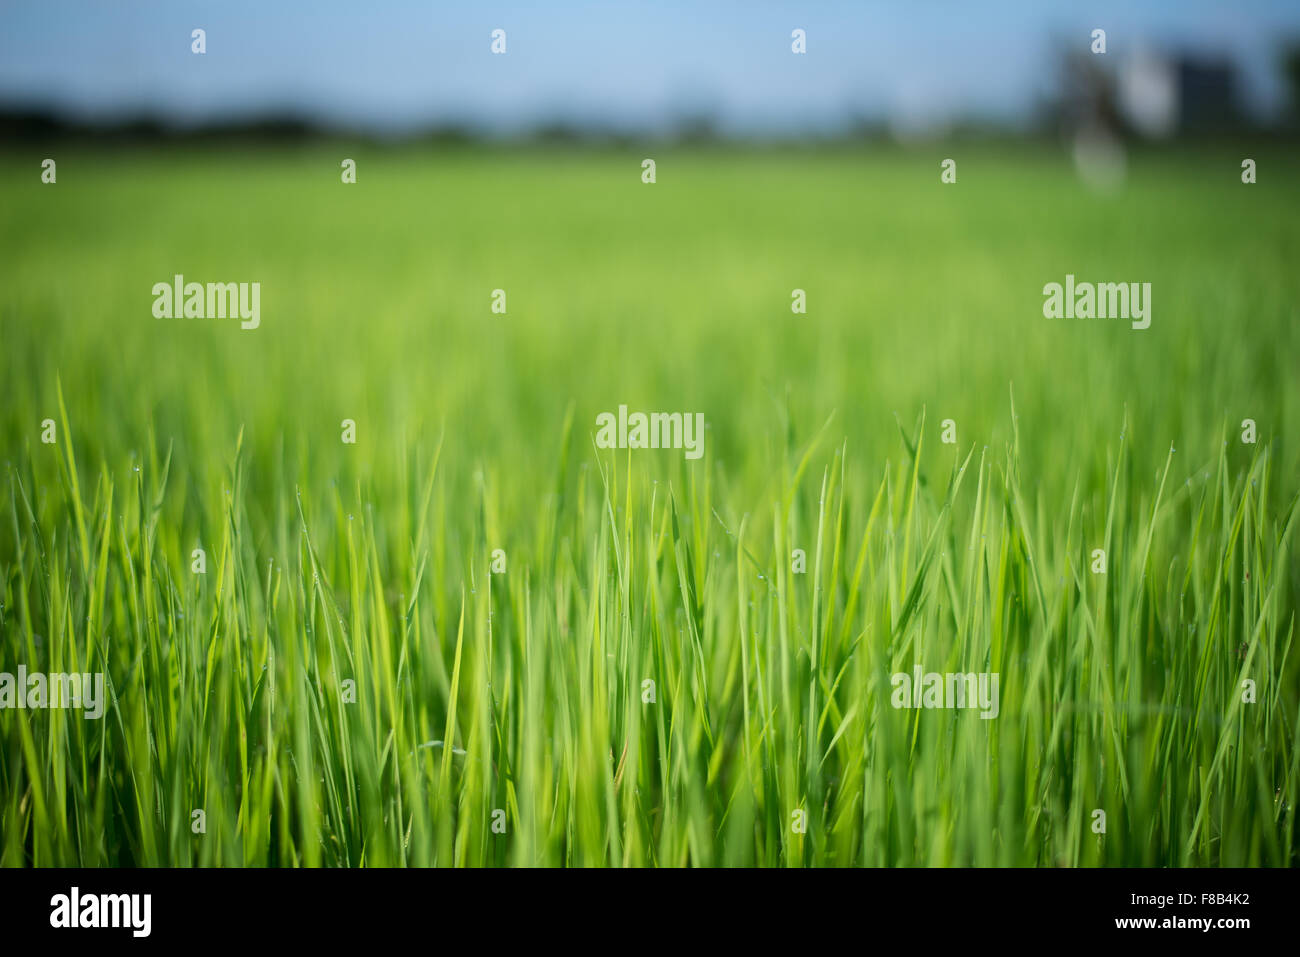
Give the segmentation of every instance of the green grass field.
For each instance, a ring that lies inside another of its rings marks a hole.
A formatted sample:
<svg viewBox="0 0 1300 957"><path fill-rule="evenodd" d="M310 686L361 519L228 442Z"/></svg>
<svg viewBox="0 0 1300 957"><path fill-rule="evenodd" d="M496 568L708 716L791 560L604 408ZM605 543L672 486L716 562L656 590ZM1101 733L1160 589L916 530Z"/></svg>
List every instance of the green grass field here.
<svg viewBox="0 0 1300 957"><path fill-rule="evenodd" d="M343 145L257 151L50 149L0 154L0 461L0 671L104 672L111 700L100 721L73 710L0 709L0 864L43 865L1295 865L1300 768L1296 534L1300 413L1300 169L1288 150L1138 153L1118 194L1089 193L1063 155L1045 147L938 147L934 150L546 149L384 150ZM179 273L194 281L260 281L261 324L153 317L151 287ZM1042 317L1042 287L1065 278L1152 283L1152 324ZM618 409L705 413L706 452L596 449L596 415ZM923 670L999 674L1000 714L891 707L891 674ZM1258 159L1259 184L1240 184L1241 154ZM958 159L958 184L940 185L939 159ZM57 184L39 182L43 157L57 158ZM657 184L640 183L642 157L657 159ZM357 159L357 184L340 184L342 158ZM807 290L807 315L791 314L792 289ZM495 288L507 290L506 315L489 310ZM942 420L955 421L957 443L940 442Z"/></svg>

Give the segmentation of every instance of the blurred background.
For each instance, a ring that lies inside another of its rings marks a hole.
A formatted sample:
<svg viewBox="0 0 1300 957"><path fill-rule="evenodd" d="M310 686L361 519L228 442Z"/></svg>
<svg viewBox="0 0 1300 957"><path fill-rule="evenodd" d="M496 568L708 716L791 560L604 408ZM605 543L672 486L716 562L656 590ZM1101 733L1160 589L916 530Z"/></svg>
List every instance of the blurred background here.
<svg viewBox="0 0 1300 957"><path fill-rule="evenodd" d="M885 137L906 141L977 132L1065 136L1068 141L1220 135L1244 129L1294 136L1300 125L1300 5L1291 0L1110 2L1070 5L1013 0L985 3L570 2L557 4L402 2L367 3L321 0L306 7L255 2L49 0L4 4L0 37L0 129L9 138L77 131L185 135L216 131L291 136L320 132L398 139L437 137L798 140ZM490 34L506 30L507 55L490 55ZM806 31L807 55L791 55L791 31ZM1092 30L1106 30L1107 54L1090 53ZM206 54L191 53L191 30L206 30Z"/></svg>

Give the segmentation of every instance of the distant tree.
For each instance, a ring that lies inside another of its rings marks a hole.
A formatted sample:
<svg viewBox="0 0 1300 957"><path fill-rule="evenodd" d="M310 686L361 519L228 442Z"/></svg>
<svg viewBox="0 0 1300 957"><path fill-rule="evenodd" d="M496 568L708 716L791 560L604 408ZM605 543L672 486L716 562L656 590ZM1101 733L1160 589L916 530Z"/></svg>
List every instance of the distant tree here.
<svg viewBox="0 0 1300 957"><path fill-rule="evenodd" d="M1294 44L1283 55L1283 70L1289 93L1289 113L1292 124L1300 125L1300 44Z"/></svg>

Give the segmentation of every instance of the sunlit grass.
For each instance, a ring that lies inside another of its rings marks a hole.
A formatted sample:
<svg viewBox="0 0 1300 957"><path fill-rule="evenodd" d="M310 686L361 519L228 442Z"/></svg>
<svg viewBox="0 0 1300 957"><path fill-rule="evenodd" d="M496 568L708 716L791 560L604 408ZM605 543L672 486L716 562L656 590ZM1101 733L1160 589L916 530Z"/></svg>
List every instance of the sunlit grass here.
<svg viewBox="0 0 1300 957"><path fill-rule="evenodd" d="M1097 199L1050 153L972 152L955 187L940 187L937 156L837 153L378 153L345 146L297 154L67 153L51 188L25 155L4 157L0 234L5 520L0 531L0 670L104 671L113 702L100 722L71 711L0 710L0 863L8 865L1292 865L1300 698L1293 642L1300 573L1293 552L1297 483L1296 187L1242 188L1229 156L1135 157L1127 190ZM1066 274L1154 284L1152 328L1042 319L1040 288ZM199 281L262 281L262 327L150 316L150 286L180 271ZM596 449L594 416L619 406L706 414L706 454ZM1000 714L891 708L891 673L998 672ZM640 184L641 155L658 156L659 183ZM337 181L342 156L358 158L356 187ZM808 290L808 315L790 314L791 289ZM508 290L507 315L489 313L491 289ZM357 445L340 442L342 419L356 420ZM940 420L952 418L958 442L940 443ZM1250 417L1260 441L1243 444L1239 422ZM57 443L39 441L45 418L56 420Z"/></svg>

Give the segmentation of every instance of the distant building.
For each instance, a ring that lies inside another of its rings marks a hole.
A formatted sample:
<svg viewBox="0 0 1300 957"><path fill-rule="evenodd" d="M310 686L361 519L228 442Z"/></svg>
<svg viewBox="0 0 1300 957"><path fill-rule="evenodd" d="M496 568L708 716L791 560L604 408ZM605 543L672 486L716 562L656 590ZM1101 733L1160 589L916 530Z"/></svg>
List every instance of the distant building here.
<svg viewBox="0 0 1300 957"><path fill-rule="evenodd" d="M1221 133L1239 128L1246 123L1238 100L1235 69L1227 59L1197 57L1186 54L1167 56L1150 51L1142 51L1126 59L1120 66L1117 85L1118 103L1122 117L1133 131L1146 137L1163 137L1175 134L1192 135Z"/></svg>
<svg viewBox="0 0 1300 957"><path fill-rule="evenodd" d="M1211 132L1242 126L1243 122L1237 99L1235 71L1226 60L1213 61L1184 58L1176 63L1180 96L1179 129L1184 132L1207 131Z"/></svg>
<svg viewBox="0 0 1300 957"><path fill-rule="evenodd" d="M1121 67L1118 85L1118 96L1121 113L1130 126L1141 135L1153 138L1167 137L1177 131L1180 105L1178 76L1169 59L1147 51L1141 51L1125 61Z"/></svg>

